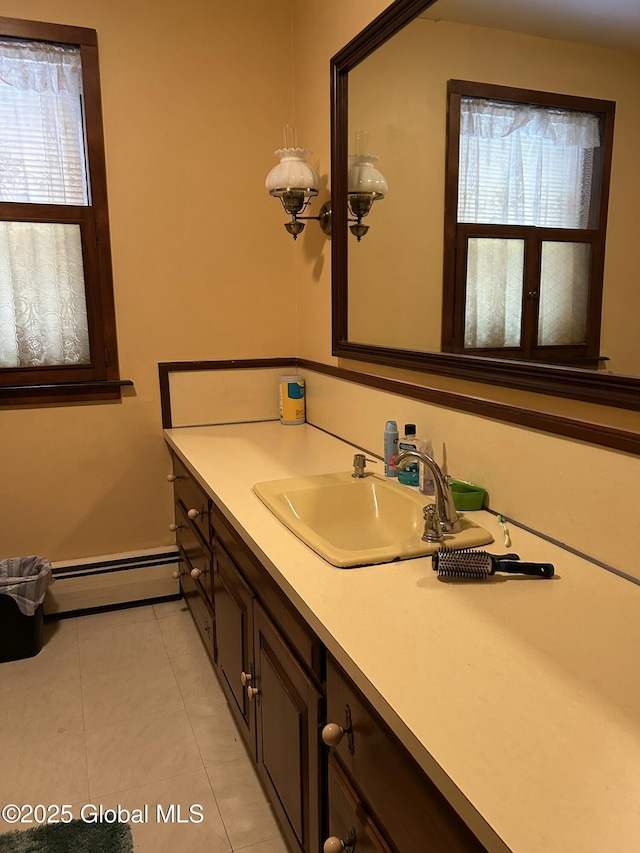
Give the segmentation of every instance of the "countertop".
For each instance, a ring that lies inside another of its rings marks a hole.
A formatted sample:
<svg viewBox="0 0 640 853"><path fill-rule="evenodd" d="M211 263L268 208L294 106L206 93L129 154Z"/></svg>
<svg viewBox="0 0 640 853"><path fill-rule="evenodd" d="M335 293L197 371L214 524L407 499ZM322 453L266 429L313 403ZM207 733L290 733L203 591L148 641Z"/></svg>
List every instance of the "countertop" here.
<svg viewBox="0 0 640 853"><path fill-rule="evenodd" d="M553 562L557 573L551 581L500 575L479 583L439 581L428 557L357 569L338 569L325 562L281 524L250 490L258 481L352 469L354 447L309 425L283 426L278 421L166 430L166 442L196 473L203 486L325 644L490 851L522 853L634 853L640 849L640 587L510 523L511 547L506 549L494 514L484 511L467 514L493 534L492 552L517 551L523 559ZM607 535L594 513L594 536ZM594 504L586 501L584 512L594 512Z"/></svg>

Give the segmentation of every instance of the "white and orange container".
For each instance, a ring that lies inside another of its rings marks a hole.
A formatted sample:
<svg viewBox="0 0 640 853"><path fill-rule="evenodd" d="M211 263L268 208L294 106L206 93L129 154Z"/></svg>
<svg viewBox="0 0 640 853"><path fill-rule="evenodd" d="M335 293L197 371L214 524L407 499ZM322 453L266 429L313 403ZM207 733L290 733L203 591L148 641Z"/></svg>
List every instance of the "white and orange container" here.
<svg viewBox="0 0 640 853"><path fill-rule="evenodd" d="M305 382L303 377L298 374L288 374L279 376L279 406L280 422L285 425L296 425L305 423L306 418L305 409Z"/></svg>

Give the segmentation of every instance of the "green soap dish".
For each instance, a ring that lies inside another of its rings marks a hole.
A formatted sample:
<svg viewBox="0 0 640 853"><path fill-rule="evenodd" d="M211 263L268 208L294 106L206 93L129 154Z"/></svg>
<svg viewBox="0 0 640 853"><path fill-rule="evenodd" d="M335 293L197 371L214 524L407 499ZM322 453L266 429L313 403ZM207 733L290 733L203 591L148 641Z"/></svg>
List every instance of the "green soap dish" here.
<svg viewBox="0 0 640 853"><path fill-rule="evenodd" d="M486 493L486 490L473 484L453 478L450 478L450 484L455 507L458 511L470 511L482 509Z"/></svg>

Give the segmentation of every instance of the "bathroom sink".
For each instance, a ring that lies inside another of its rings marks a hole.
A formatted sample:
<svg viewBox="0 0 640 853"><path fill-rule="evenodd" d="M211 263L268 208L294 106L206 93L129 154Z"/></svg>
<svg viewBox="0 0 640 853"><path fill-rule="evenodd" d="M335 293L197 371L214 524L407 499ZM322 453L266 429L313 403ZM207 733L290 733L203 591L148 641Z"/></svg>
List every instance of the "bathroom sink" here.
<svg viewBox="0 0 640 853"><path fill-rule="evenodd" d="M253 490L273 514L306 544L331 564L343 568L382 563L428 555L437 550L439 545L422 541L424 527L423 507L433 500L392 479L373 474L355 479L350 472L343 472L263 482L254 485ZM487 544L494 540L490 533L462 515L462 529L459 533L446 536L443 545L447 547L471 547Z"/></svg>

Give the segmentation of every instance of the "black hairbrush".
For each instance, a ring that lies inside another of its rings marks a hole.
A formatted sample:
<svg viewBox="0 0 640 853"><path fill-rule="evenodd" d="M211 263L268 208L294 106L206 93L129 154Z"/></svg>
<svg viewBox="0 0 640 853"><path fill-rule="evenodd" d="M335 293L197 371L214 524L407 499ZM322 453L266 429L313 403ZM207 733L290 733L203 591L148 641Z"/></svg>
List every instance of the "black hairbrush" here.
<svg viewBox="0 0 640 853"><path fill-rule="evenodd" d="M554 567L551 563L528 562L519 562L519 555L511 553L503 555L494 555L484 551L480 551L468 548L459 550L441 549L432 555L432 569L438 572L438 576L465 579L483 579L498 572L504 572L514 574L521 574L546 578L551 578L554 574Z"/></svg>

